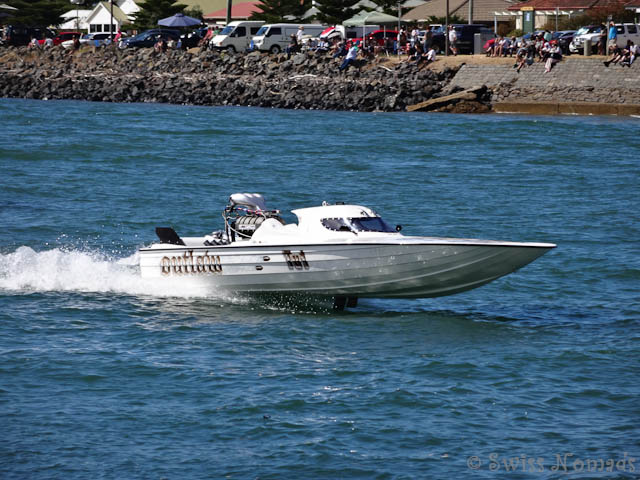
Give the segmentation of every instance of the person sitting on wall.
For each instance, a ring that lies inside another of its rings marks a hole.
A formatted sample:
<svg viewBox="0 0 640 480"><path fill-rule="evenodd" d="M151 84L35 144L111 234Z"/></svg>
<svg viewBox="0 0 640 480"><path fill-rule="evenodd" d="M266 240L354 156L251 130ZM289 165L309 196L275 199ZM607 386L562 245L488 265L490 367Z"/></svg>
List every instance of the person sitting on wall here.
<svg viewBox="0 0 640 480"><path fill-rule="evenodd" d="M160 34L159 36L158 34L156 43L154 45L154 51L157 53L162 53L166 51L166 44L164 40Z"/></svg>
<svg viewBox="0 0 640 480"><path fill-rule="evenodd" d="M422 45L420 42L415 42L414 47L414 54L409 58L415 61L416 66L418 66L425 57Z"/></svg>
<svg viewBox="0 0 640 480"><path fill-rule="evenodd" d="M636 58L640 53L640 45L635 44L631 40L630 53L629 67L632 65Z"/></svg>
<svg viewBox="0 0 640 480"><path fill-rule="evenodd" d="M345 56L348 52L346 47L345 42L339 42L333 47L335 48L331 51L333 52L332 58L337 58Z"/></svg>
<svg viewBox="0 0 640 480"><path fill-rule="evenodd" d="M285 51L287 55L287 59L289 59L292 53L297 53L299 50L299 45L298 40L296 34L291 34L289 43L285 50Z"/></svg>
<svg viewBox="0 0 640 480"><path fill-rule="evenodd" d="M494 51L496 44L496 38L491 38L493 39L490 39L486 42L485 43L483 47L485 51L486 56L489 57L493 56Z"/></svg>
<svg viewBox="0 0 640 480"><path fill-rule="evenodd" d="M535 48L533 44L522 41L518 50L516 54L516 62L513 67L516 68L517 73L519 73L521 69L525 67L533 64L533 59L535 55Z"/></svg>
<svg viewBox="0 0 640 480"><path fill-rule="evenodd" d="M203 48L206 49L209 47L210 40L213 38L214 34L213 27L209 26L203 38L198 42L198 46Z"/></svg>
<svg viewBox="0 0 640 480"><path fill-rule="evenodd" d="M426 64L428 64L432 63L436 61L436 52L435 48L432 44L429 50L426 55Z"/></svg>
<svg viewBox="0 0 640 480"><path fill-rule="evenodd" d="M621 66L625 66L630 67L635 59L637 48L633 41L629 40L628 39L626 47L622 51L622 58L619 62Z"/></svg>
<svg viewBox="0 0 640 480"><path fill-rule="evenodd" d="M493 50L492 57L497 57L501 56L503 44L504 44L504 37L500 36L499 35L494 43L494 47Z"/></svg>
<svg viewBox="0 0 640 480"><path fill-rule="evenodd" d="M340 66L338 71L342 71L345 69L357 59L358 51L359 50L358 46L359 42L358 42L352 46L349 50L344 60Z"/></svg>
<svg viewBox="0 0 640 480"><path fill-rule="evenodd" d="M548 53L548 57L545 64L545 73L549 73L555 64L556 63L562 60L561 49L556 41L552 40L550 43L550 47Z"/></svg>
<svg viewBox="0 0 640 480"><path fill-rule="evenodd" d="M619 62L623 59L624 55L623 56L623 51L619 46L615 45L612 50L610 59L607 61L602 62L606 66L604 67L609 67L610 64L615 64Z"/></svg>

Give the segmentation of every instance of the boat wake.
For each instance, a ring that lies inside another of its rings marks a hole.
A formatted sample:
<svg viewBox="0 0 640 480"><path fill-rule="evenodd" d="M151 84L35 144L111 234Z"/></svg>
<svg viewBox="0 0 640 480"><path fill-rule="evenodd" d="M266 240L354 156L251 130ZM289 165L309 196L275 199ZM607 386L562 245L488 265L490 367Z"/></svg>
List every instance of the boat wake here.
<svg viewBox="0 0 640 480"><path fill-rule="evenodd" d="M144 295L164 297L203 298L215 298L226 299L226 295L217 295L213 292L195 289L180 284L179 280L164 279L144 279L140 276L138 252L126 258L113 258L101 252L72 249L68 250L56 248L38 252L27 246L23 246L11 253L0 255L0 292L20 294L42 292L61 292L112 293L130 295Z"/></svg>

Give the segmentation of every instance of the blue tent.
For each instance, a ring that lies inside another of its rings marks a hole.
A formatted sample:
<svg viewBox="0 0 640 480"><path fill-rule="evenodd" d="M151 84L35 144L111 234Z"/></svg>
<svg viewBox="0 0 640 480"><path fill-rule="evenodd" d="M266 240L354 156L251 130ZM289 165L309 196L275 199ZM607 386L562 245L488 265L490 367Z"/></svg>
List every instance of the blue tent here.
<svg viewBox="0 0 640 480"><path fill-rule="evenodd" d="M162 19L158 21L158 25L169 27L188 27L198 25L202 23L200 20L187 16L181 13L178 13L172 16Z"/></svg>

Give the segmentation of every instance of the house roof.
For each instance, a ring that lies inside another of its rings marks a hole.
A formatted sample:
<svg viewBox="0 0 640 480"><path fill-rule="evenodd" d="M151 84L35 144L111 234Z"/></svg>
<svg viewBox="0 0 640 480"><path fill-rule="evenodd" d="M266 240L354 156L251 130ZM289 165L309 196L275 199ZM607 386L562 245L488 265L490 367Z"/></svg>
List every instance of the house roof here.
<svg viewBox="0 0 640 480"><path fill-rule="evenodd" d="M554 10L557 8L560 10L586 10L597 6L601 7L618 5L623 6L626 2L628 6L627 0L528 0L509 7L508 10L513 11L519 11L523 7L530 7L537 11L540 10Z"/></svg>
<svg viewBox="0 0 640 480"><path fill-rule="evenodd" d="M503 11L512 6L514 2L510 0L472 0L473 18L473 22L493 22L496 11ZM411 10L401 17L406 21L417 21L424 20L431 16L440 17L446 16L446 0L432 0ZM468 21L469 0L449 0L449 15L454 15Z"/></svg>
<svg viewBox="0 0 640 480"><path fill-rule="evenodd" d="M91 24L92 20L96 16L100 9L104 9L110 13L111 11L111 3L104 1L98 3L94 8L86 19L86 24ZM126 24L132 22L129 18L119 7L114 4L113 7L113 16L119 24Z"/></svg>
<svg viewBox="0 0 640 480"><path fill-rule="evenodd" d="M76 19L76 17L80 17L81 18L86 17L93 11L91 10L80 9L78 10L74 9L68 11L61 15L61 18L70 19Z"/></svg>
<svg viewBox="0 0 640 480"><path fill-rule="evenodd" d="M256 0L254 1L247 1L240 3L232 4L231 15L231 19L246 19L250 17L252 13L261 11L258 5L260 2ZM226 19L227 10L226 6L211 13L207 13L202 17L206 20L211 20Z"/></svg>

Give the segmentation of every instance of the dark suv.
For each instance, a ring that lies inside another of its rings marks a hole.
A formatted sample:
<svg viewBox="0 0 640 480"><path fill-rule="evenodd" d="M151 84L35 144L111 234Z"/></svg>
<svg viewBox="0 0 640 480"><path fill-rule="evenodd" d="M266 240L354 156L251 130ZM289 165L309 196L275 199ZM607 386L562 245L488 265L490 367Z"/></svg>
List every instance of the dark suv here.
<svg viewBox="0 0 640 480"><path fill-rule="evenodd" d="M27 46L32 38L34 38L38 41L47 37L52 38L57 34L48 28L44 28L17 26L8 26L8 35L5 39L6 45L17 46Z"/></svg>
<svg viewBox="0 0 640 480"><path fill-rule="evenodd" d="M166 41L172 39L177 41L180 36L180 32L177 30L161 29L152 29L143 32L133 37L128 37L123 39L119 42L118 47L123 49L125 48L138 47L136 48L145 47L153 47L159 38L160 37Z"/></svg>
<svg viewBox="0 0 640 480"><path fill-rule="evenodd" d="M458 52L461 53L473 54L474 42L474 35L478 33L482 34L481 45L483 45L488 40L495 37L493 30L482 24L452 24L457 34L457 44ZM443 53L445 49L445 32L438 33L433 36L433 42Z"/></svg>

